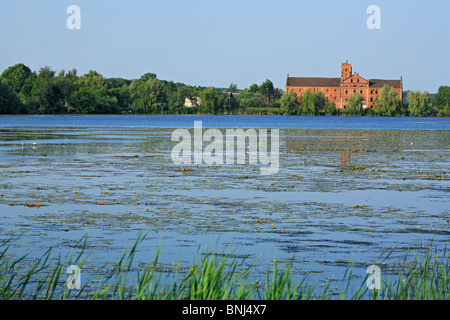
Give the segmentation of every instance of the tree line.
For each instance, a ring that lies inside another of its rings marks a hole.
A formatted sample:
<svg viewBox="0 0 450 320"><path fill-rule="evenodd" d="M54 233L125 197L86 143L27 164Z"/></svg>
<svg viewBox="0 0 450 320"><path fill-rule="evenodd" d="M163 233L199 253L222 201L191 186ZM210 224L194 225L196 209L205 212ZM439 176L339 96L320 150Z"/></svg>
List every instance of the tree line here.
<svg viewBox="0 0 450 320"><path fill-rule="evenodd" d="M249 111L253 108L272 107L281 96L281 90L274 88L273 83L268 79L260 85L254 84L248 89L238 91L236 84L230 84L229 88L218 89L213 87L192 86L159 79L155 73L146 73L138 79L129 80L120 78L107 78L93 70L79 76L76 69L68 71L63 70L58 73L49 67L43 67L36 73L23 64L19 63L4 70L0 77L0 114L107 114L128 113L149 114L180 114L199 113L206 114L243 113Z"/></svg>
<svg viewBox="0 0 450 320"><path fill-rule="evenodd" d="M442 86L432 100L427 92L408 92L404 104L391 87L383 88L374 109L362 109L363 96L356 94L352 96L343 110L337 109L333 102L327 101L322 92L306 92L299 100L294 92L286 92L274 87L273 83L268 79L261 84L254 84L240 91L234 82L227 88L192 86L177 82L161 80L153 73L146 73L138 79L107 78L93 70L79 76L76 69L57 72L48 67L40 68L38 72L33 71L24 64L19 63L4 70L0 77L0 114L116 114L123 113L146 114L252 114L333 115L342 114L365 115L396 115L429 116L436 115L449 116L450 87Z"/></svg>
<svg viewBox="0 0 450 320"><path fill-rule="evenodd" d="M413 91L407 91L405 99L401 99L393 87L385 85L380 91L380 94L374 105L374 108L363 108L364 98L362 94L356 92L351 95L343 109L338 109L334 102L326 100L324 93L321 91L312 92L308 90L299 98L294 91L285 92L280 100L280 106L283 114L302 115L356 115L379 116L450 116L450 86L441 86L436 94L432 97L428 92L419 90Z"/></svg>

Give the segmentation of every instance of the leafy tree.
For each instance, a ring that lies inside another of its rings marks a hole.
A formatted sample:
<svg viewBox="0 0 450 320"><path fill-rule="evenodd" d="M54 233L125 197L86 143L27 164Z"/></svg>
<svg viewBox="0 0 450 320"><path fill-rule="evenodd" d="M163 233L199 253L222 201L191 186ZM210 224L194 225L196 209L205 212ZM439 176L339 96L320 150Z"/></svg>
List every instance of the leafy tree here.
<svg viewBox="0 0 450 320"><path fill-rule="evenodd" d="M11 88L11 90L17 94L19 93L29 77L33 74L30 68L21 63L12 66L7 68L1 75L0 80Z"/></svg>
<svg viewBox="0 0 450 320"><path fill-rule="evenodd" d="M33 104L30 104L32 99L32 89L34 85L34 83L37 77L37 74L33 71L30 76L26 79L24 84L21 89L18 95L21 100L26 107L28 108Z"/></svg>
<svg viewBox="0 0 450 320"><path fill-rule="evenodd" d="M114 89L121 88L121 87L129 85L129 84L131 81L120 78L107 78L107 85L108 89Z"/></svg>
<svg viewBox="0 0 450 320"><path fill-rule="evenodd" d="M336 115L337 113L337 111L335 103L332 101L326 101L324 109L325 115Z"/></svg>
<svg viewBox="0 0 450 320"><path fill-rule="evenodd" d="M105 88L95 90L91 92L94 98L94 113L100 114L117 113L118 113L120 109L118 103L118 101L116 97L109 94Z"/></svg>
<svg viewBox="0 0 450 320"><path fill-rule="evenodd" d="M376 116L376 112L375 112L374 108L369 107L369 108L364 109L364 115L367 116Z"/></svg>
<svg viewBox="0 0 450 320"><path fill-rule="evenodd" d="M266 80L259 88L260 97L261 101L261 104L267 106L271 105L274 99L274 92L275 90L272 82L268 79L266 79Z"/></svg>
<svg viewBox="0 0 450 320"><path fill-rule="evenodd" d="M92 70L89 71L89 72L83 75L77 79L77 83L76 83L78 87L87 87L92 89L107 88L108 84L108 80L103 76L96 71Z"/></svg>
<svg viewBox="0 0 450 320"><path fill-rule="evenodd" d="M126 83L120 87L113 88L109 90L109 94L114 97L116 98L119 111L125 112L129 110L131 106L132 103L131 98L129 87Z"/></svg>
<svg viewBox="0 0 450 320"><path fill-rule="evenodd" d="M176 84L172 81L168 81L170 82L163 82L163 89L166 96L167 97L176 92L177 92L177 88Z"/></svg>
<svg viewBox="0 0 450 320"><path fill-rule="evenodd" d="M319 90L314 93L315 97L315 107L316 113L319 113L324 111L326 100L325 96L323 92Z"/></svg>
<svg viewBox="0 0 450 320"><path fill-rule="evenodd" d="M77 71L76 69L72 69L66 73L65 70L60 71L58 75L54 80L55 85L60 88L63 101L65 109L67 110L68 106L68 102L71 96L75 89L75 83L77 79Z"/></svg>
<svg viewBox="0 0 450 320"><path fill-rule="evenodd" d="M228 89L228 91L232 94L237 92L238 91L237 86L236 84L232 83L231 83Z"/></svg>
<svg viewBox="0 0 450 320"><path fill-rule="evenodd" d="M293 91L286 91L282 96L280 101L281 105L281 112L284 114L300 114L299 102L297 96L297 94Z"/></svg>
<svg viewBox="0 0 450 320"><path fill-rule="evenodd" d="M278 88L274 88L273 99L275 101L280 99L283 94L283 90Z"/></svg>
<svg viewBox="0 0 450 320"><path fill-rule="evenodd" d="M427 91L421 92L418 90L416 91L409 91L406 98L408 105L408 109L410 116L430 116L432 111L432 104L430 98L430 96Z"/></svg>
<svg viewBox="0 0 450 320"><path fill-rule="evenodd" d="M45 80L50 81L55 77L56 71L52 70L51 67L47 66L41 68L40 69L38 73L38 78L44 79Z"/></svg>
<svg viewBox="0 0 450 320"><path fill-rule="evenodd" d="M96 71L92 70L78 78L76 77L76 73L74 70L65 75L65 78L69 78L69 80L65 79L69 84L72 83L71 89L72 93L67 103L67 111L70 112L83 114L96 113L100 114L111 113L118 113L126 107L120 105L119 101L128 106L129 102L126 95L128 92L122 88L108 89L115 85L120 85L121 81L117 80L112 81L107 79Z"/></svg>
<svg viewBox="0 0 450 320"><path fill-rule="evenodd" d="M234 94L230 91L227 95L223 94L224 93L219 94L219 105L223 105L225 113L231 114L235 112L239 107L239 103L236 97L237 93L235 91Z"/></svg>
<svg viewBox="0 0 450 320"><path fill-rule="evenodd" d="M202 114L203 113L214 114L216 111L217 103L217 99L218 97L216 89L213 87L209 87L207 88L201 92L199 96L201 100L200 106Z"/></svg>
<svg viewBox="0 0 450 320"><path fill-rule="evenodd" d="M167 97L168 101L168 112L172 114L178 114L183 112L184 110L184 105L185 97L182 92L178 91L174 91L176 92L173 92Z"/></svg>
<svg viewBox="0 0 450 320"><path fill-rule="evenodd" d="M139 113L164 113L166 109L165 95L164 95L162 83L157 79L149 76L148 80L143 80L146 79L145 75L139 80L134 80L130 85L130 92L132 101L132 111Z"/></svg>
<svg viewBox="0 0 450 320"><path fill-rule="evenodd" d="M440 86L437 93L435 94L434 99L434 103L438 109L443 109L450 106L450 86Z"/></svg>
<svg viewBox="0 0 450 320"><path fill-rule="evenodd" d="M253 84L249 87L248 91L252 93L257 93L259 90L259 86L257 84Z"/></svg>
<svg viewBox="0 0 450 320"><path fill-rule="evenodd" d="M347 114L356 115L361 115L362 113L362 102L364 101L364 97L360 94L356 92L351 95L349 100L346 106L345 107L345 111Z"/></svg>
<svg viewBox="0 0 450 320"><path fill-rule="evenodd" d="M30 103L35 111L42 114L49 114L62 113L65 111L64 104L64 97L63 93L61 89L57 84L55 80L55 72L51 68L47 66L40 69L34 82L31 90L31 94Z"/></svg>
<svg viewBox="0 0 450 320"><path fill-rule="evenodd" d="M384 85L380 91L380 94L378 98L375 102L375 108L378 114L384 116L393 116L400 109L401 105L401 100L398 95L394 88L391 86Z"/></svg>
<svg viewBox="0 0 450 320"><path fill-rule="evenodd" d="M20 113L25 111L24 107L22 103L16 94L7 84L3 83L0 80L0 113L3 114L11 114Z"/></svg>
<svg viewBox="0 0 450 320"><path fill-rule="evenodd" d="M317 109L316 96L311 90L307 90L301 97L301 113L304 115L314 115L317 113Z"/></svg>
<svg viewBox="0 0 450 320"><path fill-rule="evenodd" d="M227 92L216 90L217 95L216 102L215 110L215 114L224 113L233 113L237 104L235 101L234 97L230 96Z"/></svg>
<svg viewBox="0 0 450 320"><path fill-rule="evenodd" d="M244 112L249 108L255 108L259 106L259 102L260 100L259 96L256 92L252 92L248 89L244 89L239 95L237 99L240 109L241 107Z"/></svg>
<svg viewBox="0 0 450 320"><path fill-rule="evenodd" d="M94 113L96 104L96 98L91 89L87 87L81 87L71 95L69 103L67 108L68 112L80 114Z"/></svg>
<svg viewBox="0 0 450 320"><path fill-rule="evenodd" d="M145 73L145 74L141 76L140 80L143 81L147 81L153 79L157 79L157 75L154 73Z"/></svg>

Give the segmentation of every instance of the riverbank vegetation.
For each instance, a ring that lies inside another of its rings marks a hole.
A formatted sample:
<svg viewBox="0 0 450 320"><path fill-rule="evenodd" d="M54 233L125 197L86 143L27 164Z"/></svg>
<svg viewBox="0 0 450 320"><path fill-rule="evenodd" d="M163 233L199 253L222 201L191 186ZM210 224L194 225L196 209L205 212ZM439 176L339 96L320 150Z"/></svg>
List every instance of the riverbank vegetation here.
<svg viewBox="0 0 450 320"><path fill-rule="evenodd" d="M387 86L383 88L374 108L363 108L363 96L356 94L352 96L344 109L337 109L334 103L325 99L323 92L306 92L299 100L293 92L285 92L281 89L275 88L271 80L267 79L261 85L254 84L240 91L232 82L228 88L203 87L187 85L182 83L158 79L155 73L146 73L138 79L107 78L93 70L80 76L75 69L57 72L46 66L35 72L24 64L20 63L5 69L0 76L0 114L258 114L303 115L356 115L379 116L450 116L450 87L442 85L434 96L426 92L416 91L404 92L404 99L400 99L393 89Z"/></svg>
<svg viewBox="0 0 450 320"><path fill-rule="evenodd" d="M266 274L256 281L252 262L241 256L234 256L229 252L220 253L208 250L200 252L200 259L187 266L179 264L168 266L159 260L160 246L154 257L143 263L134 257L145 237L140 234L135 241L122 255L116 263L96 268L97 273L88 265L87 244L87 236L81 239L64 259L59 254L56 260L51 247L39 258L30 259L26 256L16 257L9 252L10 248L9 240L4 240L0 248L0 300L68 300L72 299L105 300L236 300L260 299L265 300L316 300L321 299L360 300L364 299L405 300L448 300L450 289L449 277L450 273L449 256L447 250L439 250L432 243L419 248L421 252L406 252L403 258L397 259L392 263L385 263L395 248L386 251L375 263L381 270L379 286L368 288L373 276L369 272L364 279L353 276L353 264L349 262L343 278L336 287L328 280L320 283L308 274L298 274L293 270L292 261L280 261L274 260L268 264ZM77 275L66 271L71 264L78 267L80 277L77 285ZM86 273L91 273L91 277L86 280Z"/></svg>

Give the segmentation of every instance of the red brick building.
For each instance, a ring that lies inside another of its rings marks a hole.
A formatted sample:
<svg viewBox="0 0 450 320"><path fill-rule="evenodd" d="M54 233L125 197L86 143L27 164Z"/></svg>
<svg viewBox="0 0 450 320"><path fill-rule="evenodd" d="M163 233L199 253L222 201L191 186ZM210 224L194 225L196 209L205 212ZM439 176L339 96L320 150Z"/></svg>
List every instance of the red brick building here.
<svg viewBox="0 0 450 320"><path fill-rule="evenodd" d="M352 73L352 67L348 60L341 64L341 74L340 78L297 77L291 77L287 74L286 87L286 92L290 91L294 91L299 98L308 90L315 92L319 90L323 92L327 101L333 101L338 109L343 109L351 95L355 92L359 93L364 96L363 108L373 108L376 100L380 93L381 88L385 85L392 86L399 95L402 100L402 77L398 80L374 79L366 79L362 77L357 73Z"/></svg>

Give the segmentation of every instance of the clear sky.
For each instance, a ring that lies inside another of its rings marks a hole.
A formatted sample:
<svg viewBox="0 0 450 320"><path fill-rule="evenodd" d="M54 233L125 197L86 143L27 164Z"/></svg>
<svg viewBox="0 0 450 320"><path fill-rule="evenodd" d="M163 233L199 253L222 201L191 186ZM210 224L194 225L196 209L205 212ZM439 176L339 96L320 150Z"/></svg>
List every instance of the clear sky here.
<svg viewBox="0 0 450 320"><path fill-rule="evenodd" d="M37 71L46 65L57 71L75 68L80 75L92 69L107 77L138 78L146 72L156 73L159 79L203 86L228 87L230 83L236 83L241 90L255 83L260 84L269 78L277 88L284 88L287 75L303 77L340 77L340 63L349 60L355 71L365 78L399 79L403 75L404 90L426 90L434 94L440 85L450 85L450 0L405 1L361 0L321 0L317 1L283 0L272 1L260 0L168 0L164 1L124 0L115 1L97 0L0 0L0 73L8 67L20 62ZM66 25L68 5L79 5L81 12L81 30L69 30ZM371 14L365 13L368 5L378 5L381 13L381 29L370 30L365 24Z"/></svg>

